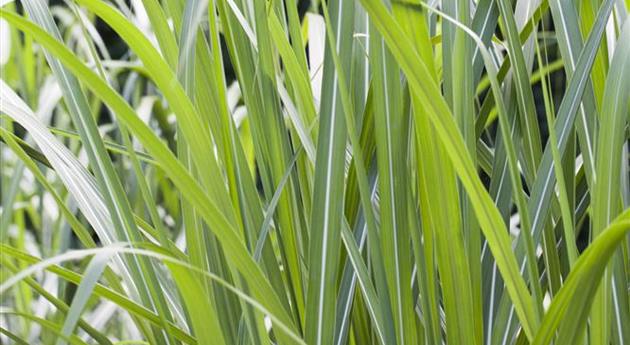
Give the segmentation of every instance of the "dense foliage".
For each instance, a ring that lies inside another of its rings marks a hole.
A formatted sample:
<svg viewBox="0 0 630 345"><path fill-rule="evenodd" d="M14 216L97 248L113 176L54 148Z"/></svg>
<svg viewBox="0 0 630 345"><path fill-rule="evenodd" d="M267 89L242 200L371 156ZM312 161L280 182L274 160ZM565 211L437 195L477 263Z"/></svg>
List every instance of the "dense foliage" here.
<svg viewBox="0 0 630 345"><path fill-rule="evenodd" d="M630 25L628 0L226 0L65 0L1 0L0 200L0 343L31 344L472 344L630 344Z"/></svg>

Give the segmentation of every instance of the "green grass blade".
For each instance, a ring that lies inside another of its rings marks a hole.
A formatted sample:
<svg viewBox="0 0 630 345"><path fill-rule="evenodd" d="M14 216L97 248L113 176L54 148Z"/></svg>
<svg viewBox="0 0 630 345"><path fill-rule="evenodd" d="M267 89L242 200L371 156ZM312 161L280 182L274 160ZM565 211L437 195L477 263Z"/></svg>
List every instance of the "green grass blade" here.
<svg viewBox="0 0 630 345"><path fill-rule="evenodd" d="M0 314L17 316L33 322L37 324L46 329L54 334L58 337L63 339L69 343L73 345L87 345L87 343L81 340L78 336L74 335L67 337L62 334L61 330L61 326L55 323L45 319L29 314L17 312L10 312L4 311L0 313Z"/></svg>
<svg viewBox="0 0 630 345"><path fill-rule="evenodd" d="M26 278L25 282L39 294L51 303L60 311L64 313L67 313L70 307L61 300L57 298L47 291L32 278ZM96 341L103 344L112 344L110 340L106 336L95 329L84 320L79 318L78 322L78 326L91 336ZM0 259L12 273L17 273L20 269L11 263L7 256L4 257Z"/></svg>
<svg viewBox="0 0 630 345"><path fill-rule="evenodd" d="M372 82L375 107L375 138L377 153L378 177L380 194L380 222L383 253L392 253L383 258L396 330L396 338L399 343L416 343L415 318L411 293L407 286L411 281L411 248L406 244L410 229L407 223L407 199L406 152L409 117L402 105L403 101L402 86L397 76L400 72L398 67L379 35L372 34L370 45L370 59L372 71Z"/></svg>
<svg viewBox="0 0 630 345"><path fill-rule="evenodd" d="M506 36L508 48L508 52L512 66L519 111L519 118L521 125L523 145L524 166L524 170L527 181L533 181L541 155L540 131L536 120L535 105L531 88L529 86L529 78L525 58L521 49L516 23L512 10L507 1L498 1L497 4L501 15L500 19L503 24Z"/></svg>
<svg viewBox="0 0 630 345"><path fill-rule="evenodd" d="M306 342L316 345L326 344L333 342L334 320L334 310L336 302L336 276L340 249L339 244L343 211L343 191L346 138L346 126L339 91L338 73L348 74L351 55L351 37L349 29L353 23L354 3L338 0L331 2L331 25L333 32L327 31L327 35L334 35L336 44L334 51L340 56L342 71L336 70L330 51L333 47L327 45L324 62L319 131L315 169L313 207L311 218L309 257L309 284L307 292L306 317Z"/></svg>
<svg viewBox="0 0 630 345"><path fill-rule="evenodd" d="M608 226L579 258L574 268L559 293L555 298L546 314L539 331L532 344L550 344L558 330L558 340L575 342L582 333L579 329L585 327L589 311L595 300L596 292L602 281L606 266L615 249L624 238L630 230L630 213L626 212Z"/></svg>
<svg viewBox="0 0 630 345"><path fill-rule="evenodd" d="M578 58L582 52L583 43L579 29L580 27L575 7L572 3L565 1L550 1L550 11L558 32L558 43L562 57L565 62L565 71L568 77L572 76L576 69ZM579 110L577 125L577 131L586 171L588 177L589 185L592 185L593 177L595 173L595 132L597 116L597 111L595 98L591 83L587 83ZM603 12L598 12L598 18L603 18L599 15ZM604 16L603 19L607 18L609 16ZM595 25L592 31L595 31Z"/></svg>
<svg viewBox="0 0 630 345"><path fill-rule="evenodd" d="M613 1L607 0L600 8L598 18L579 58L573 76L570 80L567 90L558 110L555 125L555 131L557 135L559 153L563 154L568 142L569 135L581 104L582 96L587 89L589 73L593 65L597 49L605 27L607 15L611 10ZM542 158L536 180L533 186L529 205L532 216L532 226L535 239L541 231L546 217L545 213L549 210L553 193L553 181L554 177L552 164L553 160L551 149L548 143Z"/></svg>
<svg viewBox="0 0 630 345"><path fill-rule="evenodd" d="M592 235L595 240L621 210L620 194L621 168L622 147L624 143L625 129L628 122L629 105L627 96L630 92L630 22L626 22L620 34L606 82L603 99L602 115L599 132L596 155L596 179L593 186L592 215ZM611 321L612 295L610 281L611 273L609 267L604 274L602 283L595 298L594 306L591 316L590 338L592 343L606 343L610 342Z"/></svg>
<svg viewBox="0 0 630 345"><path fill-rule="evenodd" d="M73 299L65 319L61 332L64 337L59 338L56 343L58 345L67 344L66 338L70 337L74 330L83 310L92 294L92 290L100 277L113 253L102 253L104 254L94 256L87 267L82 280Z"/></svg>

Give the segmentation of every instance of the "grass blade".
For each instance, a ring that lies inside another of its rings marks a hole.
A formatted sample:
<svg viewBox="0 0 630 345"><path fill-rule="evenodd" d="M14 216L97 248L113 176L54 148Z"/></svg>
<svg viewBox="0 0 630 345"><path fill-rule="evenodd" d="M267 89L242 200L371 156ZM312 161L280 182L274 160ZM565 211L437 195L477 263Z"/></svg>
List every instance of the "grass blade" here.
<svg viewBox="0 0 630 345"><path fill-rule="evenodd" d="M603 99L602 117L598 137L596 161L596 178L593 188L592 214L593 220L593 238L596 239L621 210L621 206L619 189L621 178L621 163L620 159L624 142L625 127L628 122L629 105L627 96L630 92L630 38L630 22L626 22L619 37L607 79ZM603 280L595 298L595 302L591 317L591 327L590 338L593 343L606 343L610 342L611 322L610 313L612 293L610 283L611 272L607 269L603 276Z"/></svg>

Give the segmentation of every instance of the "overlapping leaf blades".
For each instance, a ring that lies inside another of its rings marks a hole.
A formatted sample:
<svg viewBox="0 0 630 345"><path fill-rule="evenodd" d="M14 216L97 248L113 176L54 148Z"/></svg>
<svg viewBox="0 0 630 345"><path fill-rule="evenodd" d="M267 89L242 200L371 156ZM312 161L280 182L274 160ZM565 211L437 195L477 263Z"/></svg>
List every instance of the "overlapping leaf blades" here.
<svg viewBox="0 0 630 345"><path fill-rule="evenodd" d="M2 289L1 340L78 344L138 339L158 344L294 344L510 344L559 342L624 345L630 338L628 209L630 203L628 150L630 31L626 2L610 0L487 1L357 0L310 1L308 15L302 18L303 0L131 1L80 0L48 9L42 0L22 0L27 16L5 1L0 12L12 39L9 62L3 62L0 113L2 214L0 218ZM106 52L96 18L114 31L127 50L121 57ZM64 99L41 102L47 75L55 77ZM35 115L39 105L55 109L49 126ZM27 276L45 264L48 274ZM68 248L100 248L64 253Z"/></svg>

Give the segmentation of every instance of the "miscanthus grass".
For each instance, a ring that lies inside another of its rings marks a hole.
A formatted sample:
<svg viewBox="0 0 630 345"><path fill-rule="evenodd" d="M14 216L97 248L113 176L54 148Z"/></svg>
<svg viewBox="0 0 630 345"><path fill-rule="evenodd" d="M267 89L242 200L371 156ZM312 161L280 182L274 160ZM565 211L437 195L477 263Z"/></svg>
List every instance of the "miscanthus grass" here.
<svg viewBox="0 0 630 345"><path fill-rule="evenodd" d="M0 164L0 344L307 344L311 345L373 344L630 344L630 143L630 25L627 0L310 0L66 0L1 0Z"/></svg>

